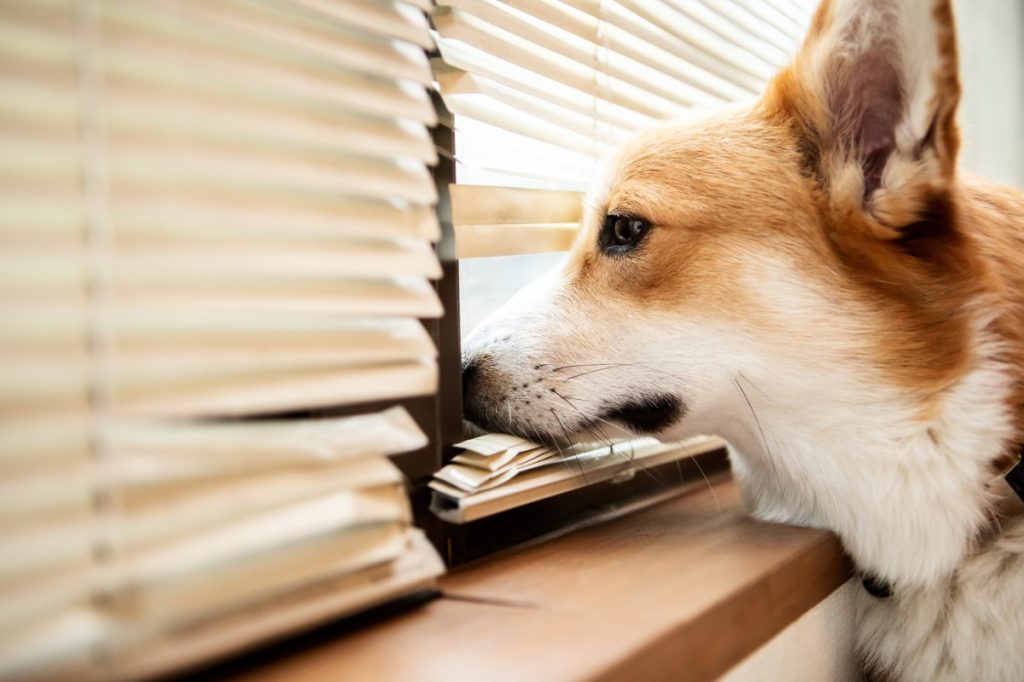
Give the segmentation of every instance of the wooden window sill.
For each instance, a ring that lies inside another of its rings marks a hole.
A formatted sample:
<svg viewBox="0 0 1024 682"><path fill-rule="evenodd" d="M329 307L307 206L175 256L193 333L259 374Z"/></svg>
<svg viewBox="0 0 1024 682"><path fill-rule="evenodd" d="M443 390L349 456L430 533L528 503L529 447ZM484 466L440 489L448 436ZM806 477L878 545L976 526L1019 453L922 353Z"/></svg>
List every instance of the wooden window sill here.
<svg viewBox="0 0 1024 682"><path fill-rule="evenodd" d="M732 480L718 476L711 486L605 523L461 568L441 580L442 597L417 608L359 629L349 626L334 627L221 667L217 677L269 681L324 679L389 681L530 680L709 680L729 669L835 590L849 577L850 569L836 538L825 531L760 523L747 518Z"/></svg>

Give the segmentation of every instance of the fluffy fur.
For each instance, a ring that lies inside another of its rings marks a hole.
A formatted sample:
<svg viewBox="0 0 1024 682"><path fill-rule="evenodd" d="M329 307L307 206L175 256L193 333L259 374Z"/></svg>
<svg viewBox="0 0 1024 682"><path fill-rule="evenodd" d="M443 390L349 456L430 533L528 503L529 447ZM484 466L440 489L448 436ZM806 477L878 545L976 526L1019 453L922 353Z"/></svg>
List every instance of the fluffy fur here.
<svg viewBox="0 0 1024 682"><path fill-rule="evenodd" d="M948 2L937 0L826 0L816 15L802 50L754 107L697 123L675 123L644 133L615 153L587 200L583 231L564 265L520 294L467 338L465 362L475 368L465 396L468 412L482 426L540 437L567 437L579 430L616 426L622 406L653 405L668 395L683 407L658 436L669 441L696 433L716 432L731 441L734 471L753 513L764 519L829 527L838 534L860 570L890 582L896 595L887 601L861 595L860 646L869 670L905 680L1018 680L1024 663L1024 517L997 480L1024 437L1024 198L1017 192L962 177L955 171L959 136L954 117L960 96L953 19ZM599 235L609 213L643 218L652 225L635 250L615 256L601 250Z"/></svg>

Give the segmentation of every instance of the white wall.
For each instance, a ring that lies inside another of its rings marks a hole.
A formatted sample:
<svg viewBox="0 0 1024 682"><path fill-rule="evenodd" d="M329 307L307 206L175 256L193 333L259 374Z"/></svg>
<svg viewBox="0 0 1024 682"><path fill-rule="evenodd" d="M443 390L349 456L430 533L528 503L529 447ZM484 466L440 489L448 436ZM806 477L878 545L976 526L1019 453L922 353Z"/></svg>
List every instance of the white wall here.
<svg viewBox="0 0 1024 682"><path fill-rule="evenodd" d="M961 109L961 121L964 143L961 159L962 169L1024 189L1024 3L1020 0L956 0L964 97Z"/></svg>
<svg viewBox="0 0 1024 682"><path fill-rule="evenodd" d="M862 679L859 664L853 651L853 600L856 590L863 589L858 580L853 578L719 678L718 682L758 682L798 680L802 682L856 682Z"/></svg>

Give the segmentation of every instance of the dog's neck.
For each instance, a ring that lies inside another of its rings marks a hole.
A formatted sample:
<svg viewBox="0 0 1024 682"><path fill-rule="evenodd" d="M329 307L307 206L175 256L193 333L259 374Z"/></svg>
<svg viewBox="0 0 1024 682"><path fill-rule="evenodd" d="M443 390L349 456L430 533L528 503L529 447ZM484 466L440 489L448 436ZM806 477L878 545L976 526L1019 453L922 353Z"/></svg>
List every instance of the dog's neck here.
<svg viewBox="0 0 1024 682"><path fill-rule="evenodd" d="M734 419L724 421L717 430L734 445L734 471L753 513L762 519L825 527L837 532L858 567L898 587L932 584L951 573L969 550L979 531L990 522L993 494L987 486L992 476L991 463L1013 445L1014 431L1008 402L1011 382L1008 372L996 361L981 360L941 397L934 417L924 422L911 404L839 377L817 384L821 390L802 393L788 381L771 382L772 377L742 377L743 397L732 409ZM775 386L793 391L791 395L776 395ZM772 395L757 386L772 386Z"/></svg>

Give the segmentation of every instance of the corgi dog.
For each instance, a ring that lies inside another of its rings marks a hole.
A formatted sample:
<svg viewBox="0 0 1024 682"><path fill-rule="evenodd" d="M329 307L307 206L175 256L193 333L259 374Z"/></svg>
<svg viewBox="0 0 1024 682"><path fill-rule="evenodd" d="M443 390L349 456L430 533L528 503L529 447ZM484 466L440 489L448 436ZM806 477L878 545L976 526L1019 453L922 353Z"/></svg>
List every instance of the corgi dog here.
<svg viewBox="0 0 1024 682"><path fill-rule="evenodd" d="M539 438L562 438L606 422L671 442L699 433L718 433L730 443L733 474L753 515L761 519L829 528L839 536L871 592L858 590L858 647L868 673L891 680L1024 680L1024 509L1000 475L1015 461L1024 438L1024 195L957 172L959 77L954 20L949 0L824 0L797 55L751 107L696 122L666 124L643 133L614 152L586 200L581 232L563 266L525 288L465 339L463 374L467 418L484 428Z"/></svg>

